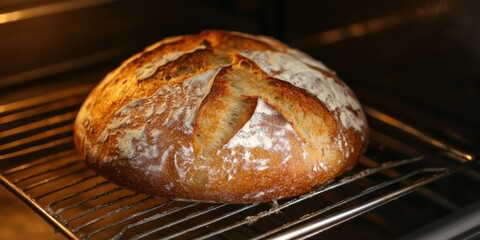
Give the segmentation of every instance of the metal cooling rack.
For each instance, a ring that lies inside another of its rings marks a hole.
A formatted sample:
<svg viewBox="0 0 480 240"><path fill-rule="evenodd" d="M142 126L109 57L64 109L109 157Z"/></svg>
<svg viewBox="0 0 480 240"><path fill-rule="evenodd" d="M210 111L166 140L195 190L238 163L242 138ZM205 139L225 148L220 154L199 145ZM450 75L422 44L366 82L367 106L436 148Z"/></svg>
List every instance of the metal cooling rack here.
<svg viewBox="0 0 480 240"><path fill-rule="evenodd" d="M302 196L268 203L239 205L181 202L135 193L117 186L86 167L83 161L73 148L72 125L78 109L92 86L88 85L69 89L65 91L0 106L0 181L9 189L64 235L72 239L150 239L154 238L171 239L261 239L274 237L281 239L304 239L319 234L327 233L343 224L371 222L382 229L384 236L397 236L408 230L388 219L385 212L377 212L382 206L403 203L394 200L408 198L422 199L442 210L446 214L480 198L479 193L459 200L434 187L426 187L452 177L465 179L476 190L480 185L480 174L472 165L474 156L432 138L418 130L374 109L365 108L372 128L371 141L367 152L357 167L339 179Z"/></svg>

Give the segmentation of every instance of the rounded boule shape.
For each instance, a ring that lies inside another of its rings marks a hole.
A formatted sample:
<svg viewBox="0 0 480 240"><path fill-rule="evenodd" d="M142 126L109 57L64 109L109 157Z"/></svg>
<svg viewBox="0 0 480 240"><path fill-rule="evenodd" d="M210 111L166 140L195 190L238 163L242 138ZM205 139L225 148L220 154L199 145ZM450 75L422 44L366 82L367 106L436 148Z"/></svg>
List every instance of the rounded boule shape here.
<svg viewBox="0 0 480 240"><path fill-rule="evenodd" d="M164 39L132 57L106 76L92 91L81 108L74 124L75 147L85 156L87 164L109 179L131 190L177 200L236 203L263 202L302 194L321 184L331 180L353 167L366 148L368 128L362 108L352 91L327 67L305 54L269 37L215 30Z"/></svg>

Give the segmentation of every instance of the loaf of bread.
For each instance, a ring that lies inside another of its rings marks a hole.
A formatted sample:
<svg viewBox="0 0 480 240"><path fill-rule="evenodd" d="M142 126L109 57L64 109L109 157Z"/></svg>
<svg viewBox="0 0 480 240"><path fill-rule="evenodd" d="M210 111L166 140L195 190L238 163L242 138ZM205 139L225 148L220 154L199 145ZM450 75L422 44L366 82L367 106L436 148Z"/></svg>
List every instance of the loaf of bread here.
<svg viewBox="0 0 480 240"><path fill-rule="evenodd" d="M198 34L166 38L127 60L119 67L107 75L92 91L81 108L74 124L74 136L76 147L85 157L87 164L107 178L131 190L172 199L190 201L236 203L264 202L302 194L323 183L330 181L354 166L366 147L368 128L361 106L351 90L328 68L304 53L269 37L233 32L210 30Z"/></svg>

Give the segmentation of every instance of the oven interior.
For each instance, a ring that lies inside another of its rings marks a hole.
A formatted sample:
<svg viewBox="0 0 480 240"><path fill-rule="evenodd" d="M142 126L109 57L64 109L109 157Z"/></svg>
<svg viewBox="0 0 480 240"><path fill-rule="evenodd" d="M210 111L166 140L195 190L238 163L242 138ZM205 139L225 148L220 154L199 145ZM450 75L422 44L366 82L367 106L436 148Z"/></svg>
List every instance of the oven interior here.
<svg viewBox="0 0 480 240"><path fill-rule="evenodd" d="M357 237L368 239L417 238L475 238L480 233L480 168L478 160L480 141L480 61L480 20L475 11L479 4L474 1L374 1L368 4L352 1L230 1L175 2L149 1L144 2L100 0L44 1L23 0L0 3L0 133L0 180L10 194L15 194L13 200L1 200L8 205L18 201L32 208L35 216L50 224L52 236L76 239L261 239L277 237L283 239L343 239ZM234 30L273 36L320 59L340 76L354 91L364 106L372 132L368 150L357 167L330 183L302 196L263 204L234 205L179 202L134 193L111 183L87 168L73 146L72 123L81 104L91 88L124 59L146 46L167 36L198 32L206 28ZM18 214L1 207L0 214ZM22 240L22 232L16 232L15 236ZM5 221L4 228L14 228Z"/></svg>

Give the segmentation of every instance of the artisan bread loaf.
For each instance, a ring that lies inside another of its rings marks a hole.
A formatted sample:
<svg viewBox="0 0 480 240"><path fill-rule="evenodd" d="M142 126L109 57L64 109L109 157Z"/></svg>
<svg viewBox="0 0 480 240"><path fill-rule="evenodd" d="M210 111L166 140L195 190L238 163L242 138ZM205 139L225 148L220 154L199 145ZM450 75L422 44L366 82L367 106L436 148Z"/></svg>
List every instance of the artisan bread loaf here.
<svg viewBox="0 0 480 240"><path fill-rule="evenodd" d="M76 147L85 157L87 164L107 178L131 190L177 200L236 203L263 202L302 194L350 169L364 152L368 135L368 128L361 106L352 92L332 71L316 60L269 37L233 32L211 30L198 34L168 38L153 45L129 59L103 79L92 91L81 108L74 124L74 136Z"/></svg>

